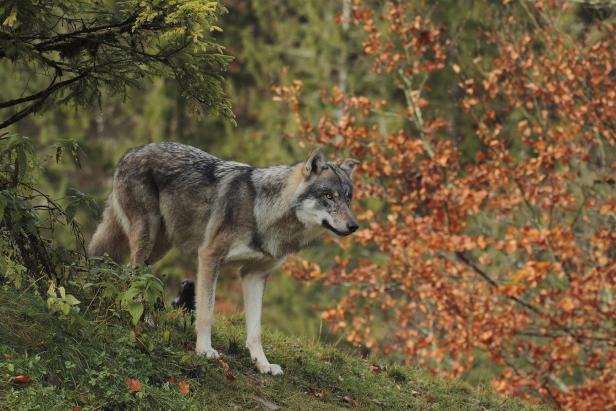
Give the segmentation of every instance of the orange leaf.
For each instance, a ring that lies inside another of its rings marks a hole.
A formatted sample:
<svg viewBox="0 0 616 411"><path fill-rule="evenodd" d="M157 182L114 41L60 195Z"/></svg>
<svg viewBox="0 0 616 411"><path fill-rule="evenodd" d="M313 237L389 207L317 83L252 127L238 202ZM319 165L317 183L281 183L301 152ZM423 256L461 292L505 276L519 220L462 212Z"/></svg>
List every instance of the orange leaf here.
<svg viewBox="0 0 616 411"><path fill-rule="evenodd" d="M305 395L314 397L318 398L322 398L323 396L323 391L322 389L320 390L310 390L305 392L304 391Z"/></svg>
<svg viewBox="0 0 616 411"><path fill-rule="evenodd" d="M222 367L225 372L228 372L229 368L229 366L224 360L220 359L219 358L218 362L221 367Z"/></svg>
<svg viewBox="0 0 616 411"><path fill-rule="evenodd" d="M189 393L190 387L188 382L184 381L180 381L179 384L179 392L181 396L187 396Z"/></svg>
<svg viewBox="0 0 616 411"><path fill-rule="evenodd" d="M27 385L32 384L33 380L27 375L22 375L24 374L20 375L19 375L14 378L13 382L20 384L24 384Z"/></svg>
<svg viewBox="0 0 616 411"><path fill-rule="evenodd" d="M483 341L489 340L493 334L494 333L490 330L484 332L480 335L480 339Z"/></svg>
<svg viewBox="0 0 616 411"><path fill-rule="evenodd" d="M141 391L142 385L140 381L135 379L130 379L126 380L127 389L132 393L136 393L140 391Z"/></svg>

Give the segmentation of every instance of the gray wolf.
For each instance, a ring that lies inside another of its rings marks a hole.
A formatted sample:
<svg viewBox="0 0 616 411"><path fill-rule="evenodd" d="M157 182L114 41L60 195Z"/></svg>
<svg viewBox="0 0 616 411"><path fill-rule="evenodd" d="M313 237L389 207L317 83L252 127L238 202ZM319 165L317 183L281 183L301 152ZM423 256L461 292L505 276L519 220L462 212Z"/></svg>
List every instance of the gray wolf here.
<svg viewBox="0 0 616 411"><path fill-rule="evenodd" d="M172 245L198 258L196 297L196 352L210 358L218 358L219 354L211 345L211 335L216 282L220 270L230 268L239 270L243 292L247 330L246 345L259 372L282 375L282 367L267 360L261 342L261 310L263 293L269 272L279 266L287 256L313 243L327 231L344 237L357 230L358 225L351 209L353 169L359 162L351 158L336 162L327 161L320 150L313 151L306 161L295 164L256 168L238 162L222 160L197 148L172 142L150 144L129 150L117 165L110 194L100 223L89 245L89 255L94 256L108 254L117 261L130 253L130 264L152 264L163 256Z"/></svg>

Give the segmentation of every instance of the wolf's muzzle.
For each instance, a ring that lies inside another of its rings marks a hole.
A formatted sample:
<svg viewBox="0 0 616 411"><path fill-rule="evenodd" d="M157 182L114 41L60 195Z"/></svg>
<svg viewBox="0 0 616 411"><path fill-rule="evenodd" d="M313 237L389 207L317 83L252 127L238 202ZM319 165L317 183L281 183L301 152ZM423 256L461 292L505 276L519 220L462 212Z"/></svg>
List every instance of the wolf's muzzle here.
<svg viewBox="0 0 616 411"><path fill-rule="evenodd" d="M330 223L325 220L322 221L322 226L327 229L339 236L347 236L351 234L356 231L358 227L357 223L353 221L348 223L347 224L347 230L346 232L338 230L331 225Z"/></svg>

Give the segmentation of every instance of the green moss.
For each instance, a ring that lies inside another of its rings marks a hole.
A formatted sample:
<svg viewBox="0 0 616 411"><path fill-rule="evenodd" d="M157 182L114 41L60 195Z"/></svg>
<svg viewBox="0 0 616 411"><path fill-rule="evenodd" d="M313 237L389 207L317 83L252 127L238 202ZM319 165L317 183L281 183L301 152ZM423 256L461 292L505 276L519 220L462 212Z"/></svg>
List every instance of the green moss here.
<svg viewBox="0 0 616 411"><path fill-rule="evenodd" d="M368 362L332 347L289 338L277 333L264 333L265 345L270 361L281 364L285 372L282 377L262 376L255 370L243 345L244 331L242 318L238 315L218 319L215 325L214 344L224 352L223 358L235 379L228 377L219 363L201 358L192 352L194 336L191 326L184 326L183 315L177 311L164 311L156 314L152 325L141 325L133 329L113 320L99 322L83 317L60 319L46 311L44 304L34 294L0 290L0 403L7 409L69 409L76 406L86 409L213 409L270 409L276 406L286 409L337 409L350 407L355 400L360 407L369 409L500 410L536 409L529 405L500 397L488 391L478 392L462 382L439 380L428 376L420 370L398 366L376 372ZM142 384L141 392L132 395L125 384L128 378L138 379ZM177 384L180 380L190 383L190 394L184 397L180 395ZM20 374L31 376L33 383L19 386L13 378ZM175 383L169 383L169 376L175 377Z"/></svg>

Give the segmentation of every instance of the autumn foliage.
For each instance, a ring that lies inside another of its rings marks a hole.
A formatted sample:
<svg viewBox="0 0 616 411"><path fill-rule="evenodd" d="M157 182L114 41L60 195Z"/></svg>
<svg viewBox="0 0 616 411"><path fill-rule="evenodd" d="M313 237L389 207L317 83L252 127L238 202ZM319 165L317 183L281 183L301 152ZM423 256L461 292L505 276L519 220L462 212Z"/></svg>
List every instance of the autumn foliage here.
<svg viewBox="0 0 616 411"><path fill-rule="evenodd" d="M377 10L355 1L350 22L364 32L363 50L381 84L394 84L403 96L402 105L389 98L349 95L333 85L323 96L327 108L319 120L311 119L302 111L301 80L275 87L276 98L288 101L297 120L298 134L307 145L321 145L336 153L345 152L363 161L355 185L362 228L353 238L339 241L342 251L328 270L301 260L288 264L286 269L298 278L340 286L344 293L338 304L321 313L334 330L345 333L350 343L402 356L409 362L455 378L470 370L479 356L486 357L500 370L492 385L500 392L543 401L564 409L616 409L616 336L614 302L616 287L616 28L602 21L574 37L556 25L557 16L572 5L561 2L526 2L521 13L506 1L499 21L479 36L492 51L463 62L454 36L430 18L430 8L407 8L399 1ZM445 74L455 79L457 97L451 114L430 105L430 92ZM470 124L471 135L460 135L455 123ZM394 129L385 115L402 119ZM476 142L473 150L462 144L463 139Z"/></svg>

